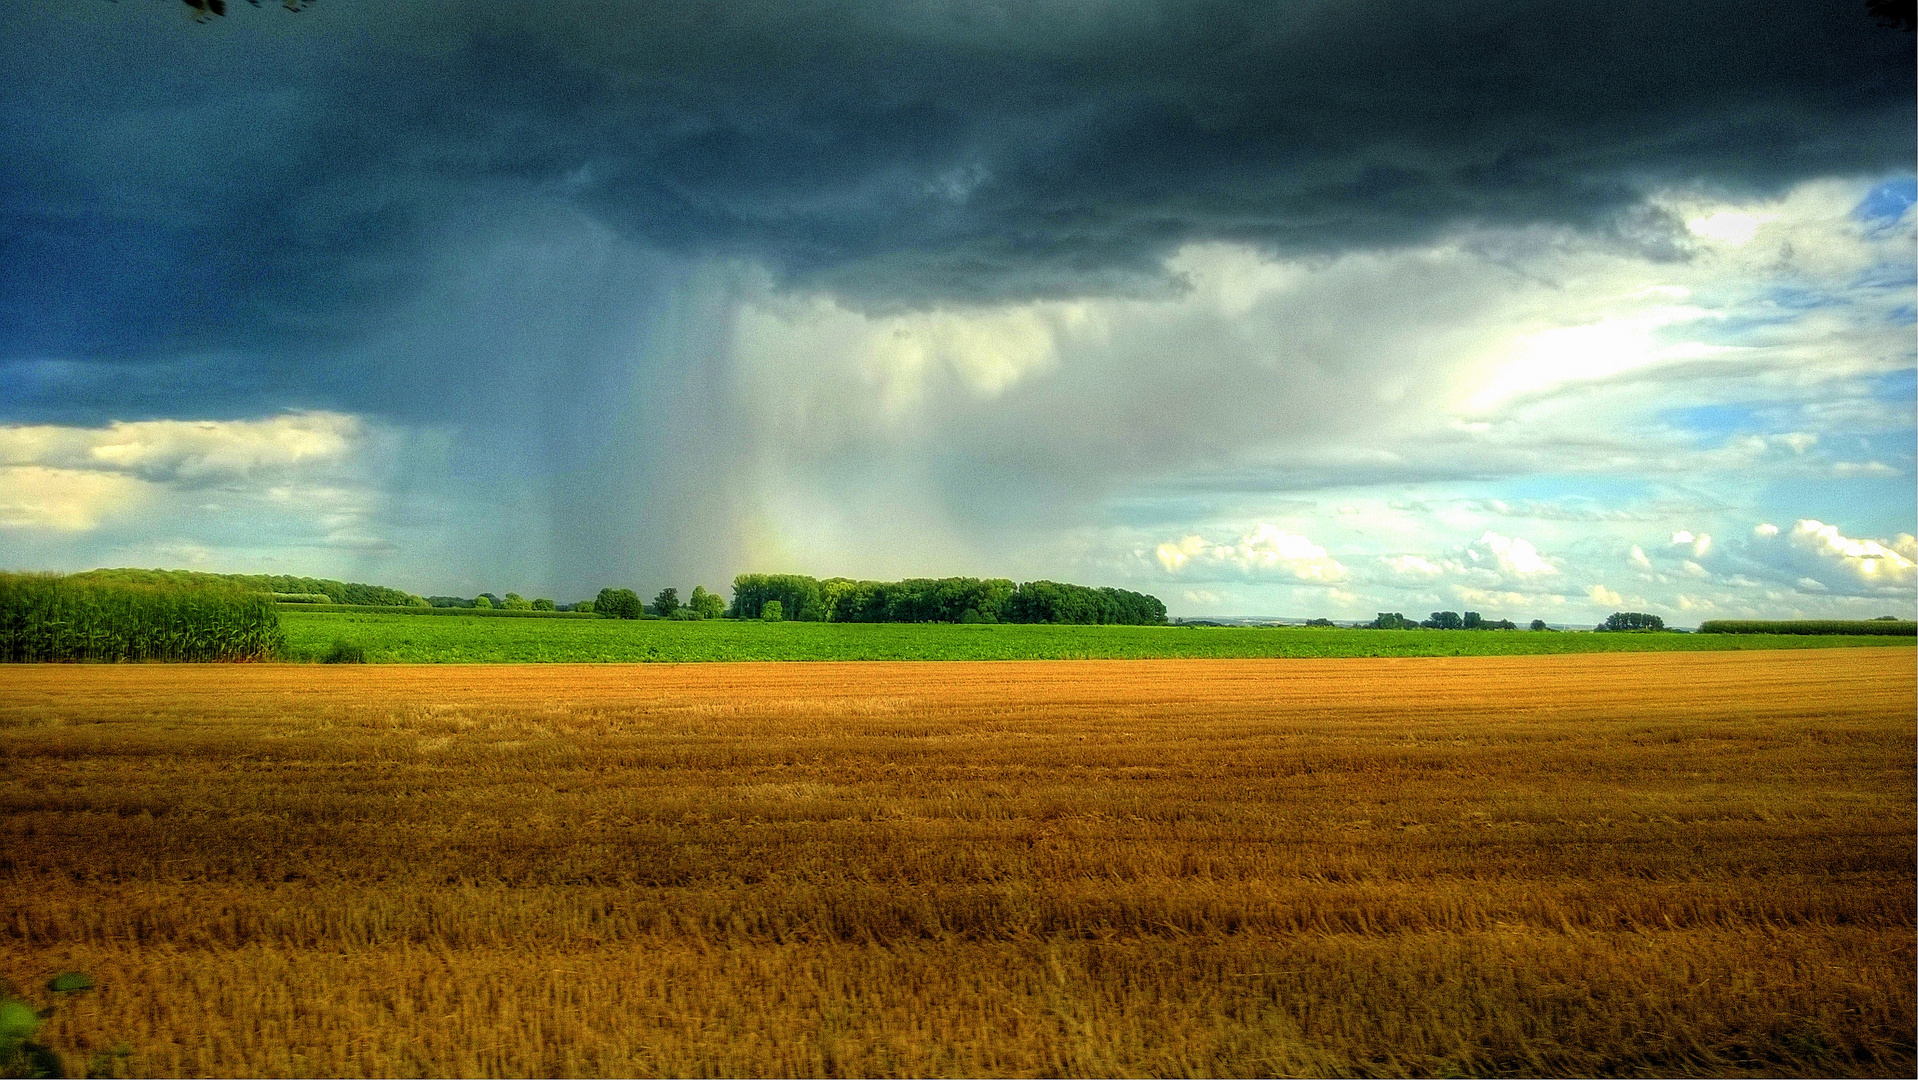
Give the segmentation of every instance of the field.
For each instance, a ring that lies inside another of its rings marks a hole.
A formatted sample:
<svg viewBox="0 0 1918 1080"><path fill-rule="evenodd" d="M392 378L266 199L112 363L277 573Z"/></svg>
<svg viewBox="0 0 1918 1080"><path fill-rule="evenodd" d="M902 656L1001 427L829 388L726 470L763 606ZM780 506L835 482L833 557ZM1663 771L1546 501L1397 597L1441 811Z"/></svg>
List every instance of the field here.
<svg viewBox="0 0 1918 1080"><path fill-rule="evenodd" d="M1570 633L1515 631L1389 631L1315 628L1023 625L769 623L728 620L697 622L574 619L420 618L401 614L298 611L283 606L281 620L293 658L320 658L337 639L362 646L369 661L415 663L538 663L859 660L1215 659L1521 655L1633 651L1762 650L1867 646L1913 649L1911 640L1869 636L1703 635L1668 633Z"/></svg>
<svg viewBox="0 0 1918 1080"><path fill-rule="evenodd" d="M1914 653L1911 649L1367 660L442 667L44 665L0 669L0 974L25 987L71 967L100 987L61 1004L46 1033L73 1066L123 1040L139 1074L1850 1074L1911 1075L1914 1067Z"/></svg>

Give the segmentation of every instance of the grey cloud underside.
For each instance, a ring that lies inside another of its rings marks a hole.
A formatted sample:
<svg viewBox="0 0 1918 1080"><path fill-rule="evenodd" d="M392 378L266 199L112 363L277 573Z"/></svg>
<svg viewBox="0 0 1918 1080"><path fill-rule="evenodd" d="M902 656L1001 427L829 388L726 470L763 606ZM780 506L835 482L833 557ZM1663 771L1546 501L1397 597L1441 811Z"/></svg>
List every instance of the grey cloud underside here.
<svg viewBox="0 0 1918 1080"><path fill-rule="evenodd" d="M434 285L446 246L480 245L556 209L579 214L634 244L679 256L736 256L869 309L1164 289L1163 256L1186 241L1226 239L1306 255L1409 244L1464 225L1561 224L1675 255L1670 224L1645 211L1645 194L1672 184L1759 195L1811 176L1908 169L1914 154L1912 37L1875 26L1859 4L1470 4L1398 5L1054 4L1009 17L995 5L954 3L903 15L895 4L442 6L384 13L342 3L314 9L291 31L250 9L209 30L180 28L137 5L7 15L0 161L0 358L132 360L205 351L221 378L191 380L241 401L302 380L313 351L366 338ZM221 349L267 358L240 369L217 359Z"/></svg>

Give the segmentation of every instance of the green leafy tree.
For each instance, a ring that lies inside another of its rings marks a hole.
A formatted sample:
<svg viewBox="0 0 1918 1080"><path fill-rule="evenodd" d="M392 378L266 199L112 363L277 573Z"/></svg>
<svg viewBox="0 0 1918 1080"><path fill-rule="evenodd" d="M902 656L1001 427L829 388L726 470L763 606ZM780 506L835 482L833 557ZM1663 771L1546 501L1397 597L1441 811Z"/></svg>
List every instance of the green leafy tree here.
<svg viewBox="0 0 1918 1080"><path fill-rule="evenodd" d="M594 601L593 611L604 618L639 619L643 612L642 602L632 589L621 589L603 588Z"/></svg>
<svg viewBox="0 0 1918 1080"><path fill-rule="evenodd" d="M532 604L516 593L509 592L500 605L503 610L532 610Z"/></svg>
<svg viewBox="0 0 1918 1080"><path fill-rule="evenodd" d="M653 613L661 617L670 618L680 609L681 605L675 588L668 587L661 590L655 597L652 607Z"/></svg>
<svg viewBox="0 0 1918 1080"><path fill-rule="evenodd" d="M1639 612L1613 612L1598 629L1609 631L1661 631L1665 629L1662 618L1656 615Z"/></svg>
<svg viewBox="0 0 1918 1080"><path fill-rule="evenodd" d="M1543 619L1533 619L1530 625L1531 631L1546 631L1550 628Z"/></svg>
<svg viewBox="0 0 1918 1080"><path fill-rule="evenodd" d="M473 607L480 609L492 609L494 605L491 599L487 595L482 595L475 598Z"/></svg>
<svg viewBox="0 0 1918 1080"><path fill-rule="evenodd" d="M721 617L727 605L719 596L708 591L702 586L695 586L689 598L688 607L697 612L702 618L713 619Z"/></svg>
<svg viewBox="0 0 1918 1080"><path fill-rule="evenodd" d="M1423 628L1453 630L1462 629L1464 625L1463 620L1459 613L1451 611L1432 612L1430 618L1421 623Z"/></svg>
<svg viewBox="0 0 1918 1080"><path fill-rule="evenodd" d="M783 621L784 614L782 602L778 600L766 600L760 607L760 617L763 621L772 622Z"/></svg>
<svg viewBox="0 0 1918 1080"><path fill-rule="evenodd" d="M538 611L552 611L556 610L556 605L551 599L543 598L536 598L530 602L530 609Z"/></svg>

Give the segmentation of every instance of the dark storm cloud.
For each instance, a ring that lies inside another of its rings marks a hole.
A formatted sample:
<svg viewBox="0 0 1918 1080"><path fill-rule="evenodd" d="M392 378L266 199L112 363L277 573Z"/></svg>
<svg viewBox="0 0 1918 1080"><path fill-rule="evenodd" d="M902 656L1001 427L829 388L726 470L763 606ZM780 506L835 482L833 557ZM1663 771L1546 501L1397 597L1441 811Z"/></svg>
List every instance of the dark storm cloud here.
<svg viewBox="0 0 1918 1080"><path fill-rule="evenodd" d="M1226 238L1294 254L1413 243L1462 224L1566 224L1655 250L1673 240L1643 198L1666 184L1761 194L1811 176L1908 169L1914 153L1912 37L1876 26L1860 4L1068 4L898 3L418 5L396 10L339 1L296 17L245 8L207 27L186 25L165 5L36 6L7 15L0 61L0 371L13 412L78 416L191 387L208 403L314 403L409 411L392 381L333 363L334 380L313 371L314 358L375 336L474 257L557 211L577 212L634 245L674 255L748 258L798 286L830 288L858 306L886 307L1163 288L1162 257L1185 241ZM563 317L579 297L519 296L524 318Z"/></svg>

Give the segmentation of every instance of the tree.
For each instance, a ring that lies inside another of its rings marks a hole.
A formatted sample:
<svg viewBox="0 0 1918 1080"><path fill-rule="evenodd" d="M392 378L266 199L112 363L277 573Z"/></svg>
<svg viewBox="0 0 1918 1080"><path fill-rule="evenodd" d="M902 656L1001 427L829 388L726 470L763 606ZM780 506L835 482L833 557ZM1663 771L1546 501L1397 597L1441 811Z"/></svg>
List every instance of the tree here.
<svg viewBox="0 0 1918 1080"><path fill-rule="evenodd" d="M1613 612L1598 629L1608 631L1640 631L1644 630L1661 631L1665 628L1661 617L1641 612Z"/></svg>
<svg viewBox="0 0 1918 1080"><path fill-rule="evenodd" d="M473 606L478 609L492 609L494 605L488 596L483 594L475 598Z"/></svg>
<svg viewBox="0 0 1918 1080"><path fill-rule="evenodd" d="M772 622L783 621L783 604L778 600L766 600L760 607L760 617L763 621Z"/></svg>
<svg viewBox="0 0 1918 1080"><path fill-rule="evenodd" d="M1379 612L1373 623L1369 624L1368 628L1379 629L1396 629L1401 630L1417 628L1418 624L1409 619L1401 613L1395 612L1391 613Z"/></svg>
<svg viewBox="0 0 1918 1080"><path fill-rule="evenodd" d="M516 593L509 592L500 605L503 610L532 610L532 604Z"/></svg>
<svg viewBox="0 0 1918 1080"><path fill-rule="evenodd" d="M674 587L668 587L661 590L656 596L653 603L653 613L664 618L669 618L682 607Z"/></svg>
<svg viewBox="0 0 1918 1080"><path fill-rule="evenodd" d="M603 588L593 603L593 611L605 618L638 619L643 612L641 600L632 589L621 589Z"/></svg>
<svg viewBox="0 0 1918 1080"><path fill-rule="evenodd" d="M583 613L593 613L595 609L595 601L580 601L573 605L573 611Z"/></svg>
<svg viewBox="0 0 1918 1080"><path fill-rule="evenodd" d="M703 618L714 619L721 617L726 607L725 602L717 595L709 592L702 586L695 586L689 599L688 606Z"/></svg>
<svg viewBox="0 0 1918 1080"><path fill-rule="evenodd" d="M1468 611L1463 613L1462 626L1463 629L1481 629L1483 622L1482 616L1477 612Z"/></svg>
<svg viewBox="0 0 1918 1080"><path fill-rule="evenodd" d="M1463 628L1463 620L1458 612L1448 611L1432 612L1430 618L1420 625L1426 628L1454 630Z"/></svg>
<svg viewBox="0 0 1918 1080"><path fill-rule="evenodd" d="M554 601L544 598L536 598L530 602L530 609L538 611L553 611L557 609Z"/></svg>
<svg viewBox="0 0 1918 1080"><path fill-rule="evenodd" d="M1534 619L1529 626L1532 631L1545 631L1550 629L1543 619Z"/></svg>

